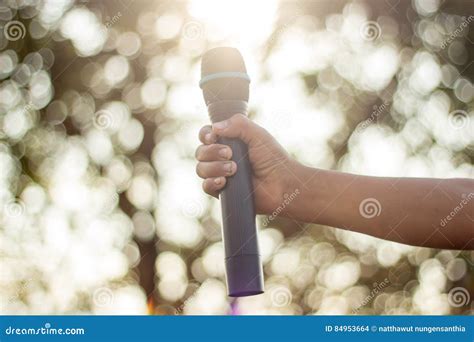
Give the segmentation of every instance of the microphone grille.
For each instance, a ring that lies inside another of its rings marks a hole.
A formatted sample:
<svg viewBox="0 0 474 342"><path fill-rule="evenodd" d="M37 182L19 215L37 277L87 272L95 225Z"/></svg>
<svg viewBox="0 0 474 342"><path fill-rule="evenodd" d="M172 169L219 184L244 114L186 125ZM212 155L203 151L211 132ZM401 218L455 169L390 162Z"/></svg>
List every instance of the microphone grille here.
<svg viewBox="0 0 474 342"><path fill-rule="evenodd" d="M210 50L205 53L202 58L201 69L201 77L222 72L239 72L246 73L246 69L244 61L242 56L238 50L234 48L230 47L218 47Z"/></svg>

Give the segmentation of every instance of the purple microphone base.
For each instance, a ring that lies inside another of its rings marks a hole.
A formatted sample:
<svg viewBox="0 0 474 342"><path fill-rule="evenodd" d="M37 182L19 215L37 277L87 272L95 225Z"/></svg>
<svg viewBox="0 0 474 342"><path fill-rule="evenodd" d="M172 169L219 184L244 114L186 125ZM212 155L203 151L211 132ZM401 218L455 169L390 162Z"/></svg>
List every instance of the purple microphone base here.
<svg viewBox="0 0 474 342"><path fill-rule="evenodd" d="M264 292L262 264L259 255L255 254L241 254L230 257L225 260L226 268L226 273L228 292L229 297L240 297L256 295Z"/></svg>

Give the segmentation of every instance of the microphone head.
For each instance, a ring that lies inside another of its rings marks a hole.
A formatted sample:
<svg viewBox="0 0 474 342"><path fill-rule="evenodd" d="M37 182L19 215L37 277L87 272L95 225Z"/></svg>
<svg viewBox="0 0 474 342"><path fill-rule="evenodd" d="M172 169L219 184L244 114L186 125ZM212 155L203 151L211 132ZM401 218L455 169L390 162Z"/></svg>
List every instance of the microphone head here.
<svg viewBox="0 0 474 342"><path fill-rule="evenodd" d="M204 99L207 106L211 103L227 100L239 100L247 102L249 97L249 84L250 78L248 77L243 57L237 49L230 47L220 47L209 50L202 56L201 70L201 80L200 85L203 90Z"/></svg>

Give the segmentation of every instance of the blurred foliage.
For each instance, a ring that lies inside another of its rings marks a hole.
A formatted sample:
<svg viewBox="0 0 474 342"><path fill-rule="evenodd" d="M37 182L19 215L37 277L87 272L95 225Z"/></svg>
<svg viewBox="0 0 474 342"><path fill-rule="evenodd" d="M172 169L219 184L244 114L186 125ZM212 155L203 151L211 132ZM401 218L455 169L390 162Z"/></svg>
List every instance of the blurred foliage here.
<svg viewBox="0 0 474 342"><path fill-rule="evenodd" d="M230 301L225 291L219 203L203 194L193 169L198 129L208 121L198 84L200 55L210 47L233 44L244 53L252 77L251 116L270 131L297 159L312 166L380 176L473 177L474 139L473 98L474 2L425 0L347 1L138 1L0 0L0 171L0 305L1 313L194 314L472 314L474 289L474 253L409 247L342 230L281 219L262 219L260 239L266 276L266 294Z"/></svg>

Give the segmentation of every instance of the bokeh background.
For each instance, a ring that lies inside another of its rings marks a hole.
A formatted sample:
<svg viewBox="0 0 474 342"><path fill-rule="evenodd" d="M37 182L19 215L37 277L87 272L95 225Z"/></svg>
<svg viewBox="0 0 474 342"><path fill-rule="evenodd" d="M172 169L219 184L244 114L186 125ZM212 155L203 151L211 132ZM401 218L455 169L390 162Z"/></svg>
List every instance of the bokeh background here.
<svg viewBox="0 0 474 342"><path fill-rule="evenodd" d="M415 0L355 1L329 0L308 1L224 0L169 1L121 0L116 1L2 0L0 6L0 313L4 314L454 314L473 314L474 253L406 246L334 228L260 216L260 241L266 279L266 294L233 300L226 296L219 202L204 194L194 168L198 129L209 121L198 85L200 56L209 48L222 45L236 46L244 55L251 78L251 117L270 131L297 160L316 167L379 176L474 177L474 124L473 107L474 3L470 1Z"/></svg>

